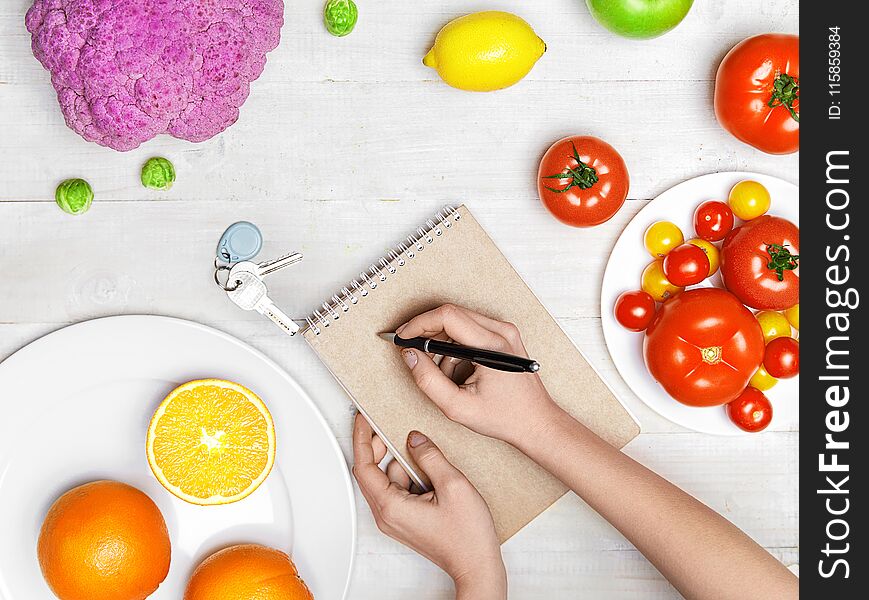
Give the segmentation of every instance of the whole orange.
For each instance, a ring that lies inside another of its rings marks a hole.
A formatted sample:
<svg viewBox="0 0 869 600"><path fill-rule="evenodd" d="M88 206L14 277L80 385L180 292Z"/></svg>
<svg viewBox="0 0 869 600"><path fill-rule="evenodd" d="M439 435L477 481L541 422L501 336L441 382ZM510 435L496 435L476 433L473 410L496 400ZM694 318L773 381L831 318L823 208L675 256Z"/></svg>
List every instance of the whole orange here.
<svg viewBox="0 0 869 600"><path fill-rule="evenodd" d="M38 541L38 557L44 578L55 595L62 600L142 600L154 592L168 574L171 551L169 535L163 516L156 505L146 494L131 486L115 481L94 481L69 490L56 500L45 517Z"/></svg>
<svg viewBox="0 0 869 600"><path fill-rule="evenodd" d="M278 550L255 544L247 544L233 546L217 552L203 561L194 572L189 582L183 600L313 600L312 594L299 576L296 568L289 556Z"/></svg>

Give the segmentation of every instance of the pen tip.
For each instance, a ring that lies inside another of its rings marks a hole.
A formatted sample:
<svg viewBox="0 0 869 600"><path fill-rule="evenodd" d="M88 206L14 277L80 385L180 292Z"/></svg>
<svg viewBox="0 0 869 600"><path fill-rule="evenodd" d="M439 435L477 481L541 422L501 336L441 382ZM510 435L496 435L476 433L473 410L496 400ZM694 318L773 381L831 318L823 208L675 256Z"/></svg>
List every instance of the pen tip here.
<svg viewBox="0 0 869 600"><path fill-rule="evenodd" d="M379 336L380 338L390 342L394 342L395 334L393 333L380 333Z"/></svg>

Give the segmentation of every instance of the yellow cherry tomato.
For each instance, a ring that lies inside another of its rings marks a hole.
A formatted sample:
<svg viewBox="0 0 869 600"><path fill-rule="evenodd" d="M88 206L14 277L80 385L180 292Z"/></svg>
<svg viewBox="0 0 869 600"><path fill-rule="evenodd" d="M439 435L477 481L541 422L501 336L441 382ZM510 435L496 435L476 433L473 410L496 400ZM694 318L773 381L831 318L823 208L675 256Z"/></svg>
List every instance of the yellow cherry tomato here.
<svg viewBox="0 0 869 600"><path fill-rule="evenodd" d="M676 286L670 283L664 273L662 260L658 259L650 263L644 270L642 274L641 285L642 290L648 293L658 302L663 302L681 292L684 288Z"/></svg>
<svg viewBox="0 0 869 600"><path fill-rule="evenodd" d="M773 311L761 311L755 315L760 325L763 332L765 344L767 344L773 340L780 337L790 337L792 332L790 324L785 316L781 313Z"/></svg>
<svg viewBox="0 0 869 600"><path fill-rule="evenodd" d="M745 221L753 219L763 215L769 210L771 202L769 191L761 184L755 181L747 180L735 185L730 192L728 203L735 216Z"/></svg>
<svg viewBox="0 0 869 600"><path fill-rule="evenodd" d="M778 379L771 376L762 365L761 365L749 381L749 386L753 387L761 391L766 391L772 388L778 383Z"/></svg>
<svg viewBox="0 0 869 600"><path fill-rule="evenodd" d="M683 243L684 237L678 226L671 222L665 221L659 221L648 227L644 235L644 243L646 248L653 258L663 258L669 251Z"/></svg>
<svg viewBox="0 0 869 600"><path fill-rule="evenodd" d="M688 243L696 246L702 249L706 254L709 260L710 266L708 276L712 276L718 271L720 262L719 253L718 248L711 243L705 240L697 238L688 241Z"/></svg>
<svg viewBox="0 0 869 600"><path fill-rule="evenodd" d="M787 319L794 329L799 330L799 304L798 304L784 311L784 315Z"/></svg>

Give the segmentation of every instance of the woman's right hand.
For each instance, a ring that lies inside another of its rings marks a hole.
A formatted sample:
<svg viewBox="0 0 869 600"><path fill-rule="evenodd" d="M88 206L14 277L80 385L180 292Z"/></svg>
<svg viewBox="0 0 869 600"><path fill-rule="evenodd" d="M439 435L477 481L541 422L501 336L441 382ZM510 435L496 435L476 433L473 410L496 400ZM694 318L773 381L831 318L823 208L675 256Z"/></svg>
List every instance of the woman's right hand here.
<svg viewBox="0 0 869 600"><path fill-rule="evenodd" d="M473 364L473 373L459 385L451 379L457 362L445 356L439 367L427 353L405 348L402 355L420 389L438 406L447 417L481 434L500 439L517 446L530 437L543 434L547 425L560 410L548 393L537 374L503 372ZM451 340L464 345L528 357L517 327L511 323L501 322L455 305L447 304L415 317L397 330L396 334L406 339L420 336Z"/></svg>
<svg viewBox="0 0 869 600"><path fill-rule="evenodd" d="M457 600L507 600L507 581L498 538L492 516L484 499L463 474L450 463L435 444L420 432L411 432L407 441L407 449L420 469L429 477L434 490L421 494L411 492L410 478L396 461L390 462L385 472L378 466L386 454L386 447L362 415L356 415L353 436L354 463L353 473L381 531L418 552L445 570L455 581Z"/></svg>

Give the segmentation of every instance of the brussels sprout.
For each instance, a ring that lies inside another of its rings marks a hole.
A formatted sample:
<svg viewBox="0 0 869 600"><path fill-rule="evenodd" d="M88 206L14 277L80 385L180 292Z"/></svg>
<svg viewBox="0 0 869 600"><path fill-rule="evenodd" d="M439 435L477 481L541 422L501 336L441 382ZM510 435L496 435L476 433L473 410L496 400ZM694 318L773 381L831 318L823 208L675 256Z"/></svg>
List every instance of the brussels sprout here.
<svg viewBox="0 0 869 600"><path fill-rule="evenodd" d="M167 159L160 157L155 157L150 159L143 165L141 175L141 181L143 186L149 189L160 190L169 190L172 186L176 179L176 173L173 164Z"/></svg>
<svg viewBox="0 0 869 600"><path fill-rule="evenodd" d="M89 183L82 179L75 178L64 181L57 186L55 197L57 205L66 213L74 215L79 215L85 213L90 207L94 197L94 194Z"/></svg>
<svg viewBox="0 0 869 600"><path fill-rule="evenodd" d="M324 9L324 20L327 30L333 35L339 37L346 36L352 32L358 20L358 10L356 4L351 0L328 0Z"/></svg>

